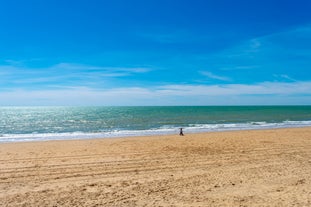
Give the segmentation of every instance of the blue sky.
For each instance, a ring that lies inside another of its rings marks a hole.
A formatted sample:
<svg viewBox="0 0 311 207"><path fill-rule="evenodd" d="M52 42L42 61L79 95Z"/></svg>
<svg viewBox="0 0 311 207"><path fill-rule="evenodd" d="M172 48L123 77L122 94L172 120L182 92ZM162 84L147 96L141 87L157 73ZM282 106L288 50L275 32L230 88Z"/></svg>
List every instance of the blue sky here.
<svg viewBox="0 0 311 207"><path fill-rule="evenodd" d="M12 0L0 2L0 105L164 105L240 105L311 104L311 1L307 0L190 0L74 0Z"/></svg>

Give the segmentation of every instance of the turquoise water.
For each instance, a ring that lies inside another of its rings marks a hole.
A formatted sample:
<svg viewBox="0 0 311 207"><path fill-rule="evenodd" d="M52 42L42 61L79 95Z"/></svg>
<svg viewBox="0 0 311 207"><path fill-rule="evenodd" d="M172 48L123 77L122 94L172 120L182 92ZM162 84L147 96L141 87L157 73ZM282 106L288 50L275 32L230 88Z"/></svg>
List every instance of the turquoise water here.
<svg viewBox="0 0 311 207"><path fill-rule="evenodd" d="M0 142L9 142L43 140L70 139L80 139L106 137L115 137L134 136L178 133L178 128L183 127L185 133L233 130L274 128L294 127L311 126L311 106L177 106L175 107L0 107Z"/></svg>

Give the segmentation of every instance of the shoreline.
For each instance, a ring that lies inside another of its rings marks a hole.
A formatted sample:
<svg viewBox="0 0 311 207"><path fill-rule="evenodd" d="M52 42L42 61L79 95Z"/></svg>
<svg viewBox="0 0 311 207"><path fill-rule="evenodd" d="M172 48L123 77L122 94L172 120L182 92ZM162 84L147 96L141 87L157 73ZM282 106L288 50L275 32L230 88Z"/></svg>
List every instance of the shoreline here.
<svg viewBox="0 0 311 207"><path fill-rule="evenodd" d="M179 135L170 135L101 139L65 140L6 143L0 144L0 204L6 206L140 206L292 206L307 206L311 205L311 140L311 126L310 127L292 128L214 132Z"/></svg>
<svg viewBox="0 0 311 207"><path fill-rule="evenodd" d="M40 137L40 134L30 134L24 135L24 139L18 138L10 138L2 137L2 139L9 139L9 141L1 141L1 135L0 138L0 145L2 144L13 143L36 142L62 141L70 141L85 140L112 139L143 137L147 137L164 136L178 135L179 133L179 127L172 132L151 134L136 135L139 133L137 133L129 135L109 136L105 136L100 133L84 133L90 135L74 135L77 133L64 133L72 136L71 138L67 137L60 136L58 137L59 134L57 133L54 135L50 133L48 137L35 139L36 138L25 138L26 136L31 137L35 135L36 137ZM300 128L311 128L311 126L309 125L299 125L297 126L288 126L270 127L256 128L252 128L238 129L240 128L232 129L226 129L212 130L192 131L188 131L184 129L185 134L193 135L194 134L214 133L231 132L247 131L266 130L291 129ZM11 140L14 139L14 141Z"/></svg>

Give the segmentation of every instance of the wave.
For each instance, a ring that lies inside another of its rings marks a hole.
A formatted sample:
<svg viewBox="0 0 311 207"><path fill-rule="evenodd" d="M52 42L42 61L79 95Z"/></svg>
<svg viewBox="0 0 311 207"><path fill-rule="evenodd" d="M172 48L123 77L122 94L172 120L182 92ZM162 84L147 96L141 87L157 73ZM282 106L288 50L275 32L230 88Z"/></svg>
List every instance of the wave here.
<svg viewBox="0 0 311 207"><path fill-rule="evenodd" d="M0 143L9 142L41 141L58 140L88 139L99 138L113 138L120 137L143 136L154 135L177 134L179 131L179 127L174 126L170 125L164 125L159 128L155 128L143 130L114 130L103 132L82 132L60 133L43 133L21 134L0 134ZM190 124L184 127L183 125L184 133L197 133L201 132L224 131L242 130L261 129L286 128L299 127L311 126L311 121L284 121L279 123L258 122L236 123L212 124Z"/></svg>
<svg viewBox="0 0 311 207"><path fill-rule="evenodd" d="M185 128L191 130L189 131L198 132L219 131L236 130L260 129L287 128L296 127L300 127L311 126L311 121L285 121L278 123L261 122L257 122L237 123L215 124L201 124L193 125L189 127Z"/></svg>

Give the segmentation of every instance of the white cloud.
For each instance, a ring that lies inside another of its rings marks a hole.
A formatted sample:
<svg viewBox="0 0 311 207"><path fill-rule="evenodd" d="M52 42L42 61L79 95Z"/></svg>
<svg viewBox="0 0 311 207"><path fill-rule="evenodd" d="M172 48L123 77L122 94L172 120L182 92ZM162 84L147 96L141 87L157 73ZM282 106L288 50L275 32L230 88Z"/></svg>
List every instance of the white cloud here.
<svg viewBox="0 0 311 207"><path fill-rule="evenodd" d="M0 92L0 105L230 105L243 104L241 105L254 104L311 104L311 81L309 82L297 82L293 83L277 82L265 82L251 85L243 84L202 85L166 85L149 88L134 87L126 88L120 88L101 90L84 87L77 87L55 90L30 91L24 90L17 90L4 92Z"/></svg>

